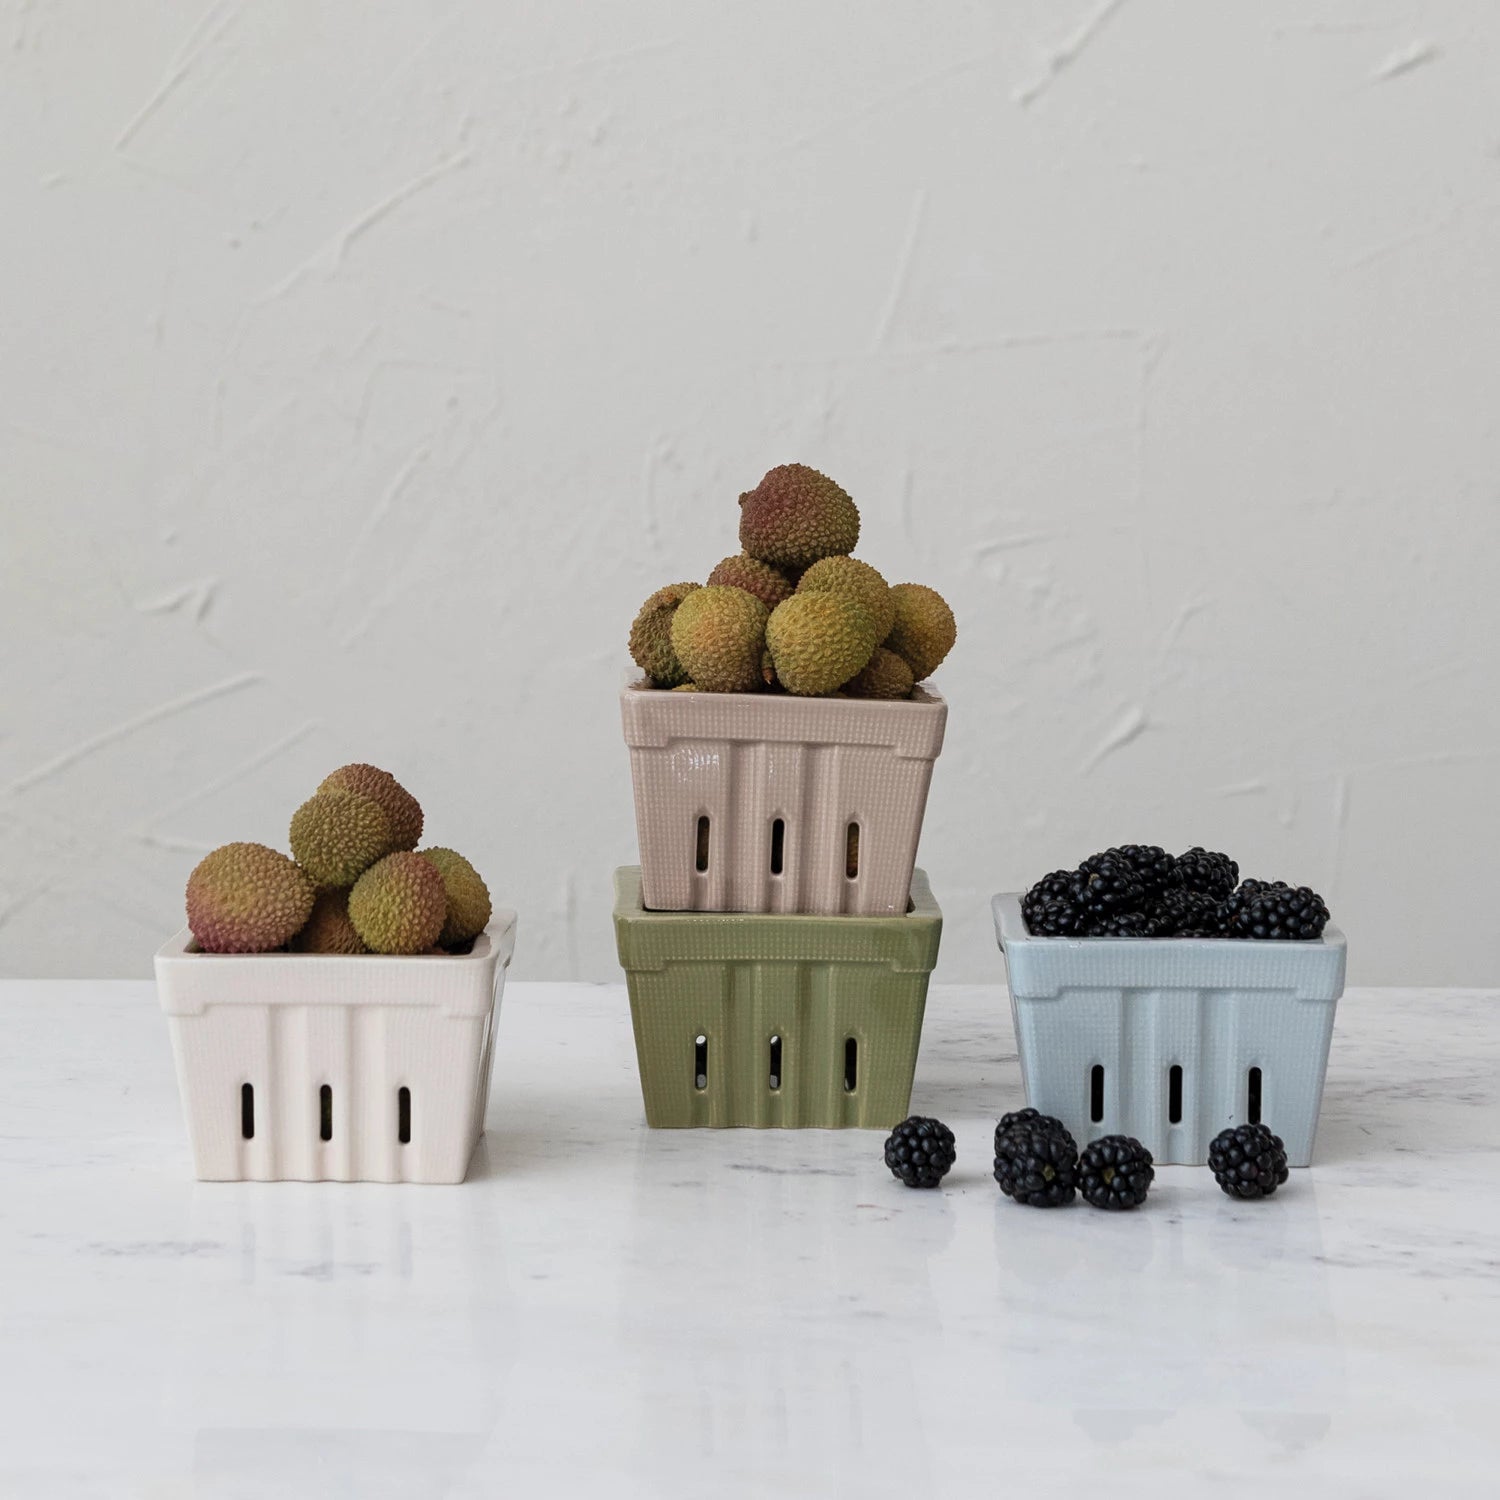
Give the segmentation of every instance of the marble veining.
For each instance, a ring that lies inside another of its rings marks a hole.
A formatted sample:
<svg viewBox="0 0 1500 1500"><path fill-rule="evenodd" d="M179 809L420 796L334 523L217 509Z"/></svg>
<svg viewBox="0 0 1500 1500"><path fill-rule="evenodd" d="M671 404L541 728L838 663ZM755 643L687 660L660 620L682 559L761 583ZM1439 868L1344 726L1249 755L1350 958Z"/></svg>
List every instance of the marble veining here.
<svg viewBox="0 0 1500 1500"><path fill-rule="evenodd" d="M1024 1483L1028 1494L1358 1496L1493 1496L1500 1444L1491 1398L1500 1364L1500 1212L1495 1205L1500 995L1491 991L1350 990L1339 1010L1316 1162L1266 1205L1232 1203L1200 1168L1163 1168L1145 1212L1026 1211L1003 1201L988 1175L993 1119L1021 1101L1008 1009L998 987L935 987L912 1106L955 1127L960 1162L941 1193L909 1193L883 1170L878 1132L650 1132L644 1127L623 987L516 983L508 989L486 1134L464 1188L194 1182L163 1023L149 984L6 982L0 998L0 1496L474 1496L598 1492L612 1497L994 1495Z"/></svg>

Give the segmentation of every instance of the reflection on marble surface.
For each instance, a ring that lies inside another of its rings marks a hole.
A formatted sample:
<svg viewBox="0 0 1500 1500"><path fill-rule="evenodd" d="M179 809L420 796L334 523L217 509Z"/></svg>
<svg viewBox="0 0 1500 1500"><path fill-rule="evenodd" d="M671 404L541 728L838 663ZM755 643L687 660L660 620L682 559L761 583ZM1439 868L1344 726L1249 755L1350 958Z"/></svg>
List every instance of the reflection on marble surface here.
<svg viewBox="0 0 1500 1500"><path fill-rule="evenodd" d="M514 985L508 991L489 1126L465 1188L193 1183L164 1034L149 985L0 984L6 1038L0 1083L0 1495L472 1497L593 1490L613 1497L996 1494L1024 1481L1032 1494L1208 1495L1274 1487L1275 1494L1493 1496L1500 1443L1492 1413L1500 1330L1494 1128L1500 1041L1494 993L1351 991L1340 1009L1317 1163L1265 1205L1232 1203L1200 1168L1163 1168L1147 1209L1135 1215L1021 1210L1002 1199L987 1175L994 1117L1021 1102L1007 1009L999 988L935 989L913 1105L956 1128L960 1162L941 1193L911 1193L884 1173L877 1133L648 1132L643 1126L624 993L615 987Z"/></svg>

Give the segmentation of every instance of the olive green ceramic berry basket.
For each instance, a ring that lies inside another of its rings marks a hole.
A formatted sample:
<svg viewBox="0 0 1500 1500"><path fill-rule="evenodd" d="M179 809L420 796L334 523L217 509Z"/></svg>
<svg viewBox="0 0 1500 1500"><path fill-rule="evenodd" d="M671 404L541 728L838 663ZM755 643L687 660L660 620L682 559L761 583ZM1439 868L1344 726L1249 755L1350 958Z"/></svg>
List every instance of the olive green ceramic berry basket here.
<svg viewBox="0 0 1500 1500"><path fill-rule="evenodd" d="M646 910L642 902L640 869L626 866L616 872L614 917L619 957L626 973L647 1123L652 1127L889 1128L907 1116L930 976L938 953L943 918L922 870L915 870L905 916L836 916Z"/></svg>

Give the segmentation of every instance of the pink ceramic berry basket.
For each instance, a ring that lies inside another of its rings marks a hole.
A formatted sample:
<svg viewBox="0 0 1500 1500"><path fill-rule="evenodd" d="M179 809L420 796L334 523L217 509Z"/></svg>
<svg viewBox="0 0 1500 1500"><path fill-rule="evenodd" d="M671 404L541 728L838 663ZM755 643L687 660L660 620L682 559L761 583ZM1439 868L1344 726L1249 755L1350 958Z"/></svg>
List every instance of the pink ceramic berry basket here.
<svg viewBox="0 0 1500 1500"><path fill-rule="evenodd" d="M917 687L910 700L886 701L664 691L640 683L624 689L621 700L625 739L629 746L641 863L641 895L645 910L904 916L909 909L912 877L933 765L942 748L948 705L929 684Z"/></svg>
<svg viewBox="0 0 1500 1500"><path fill-rule="evenodd" d="M204 1180L461 1183L484 1126L500 1000L515 941L516 914L499 910L466 955L204 954L185 928L159 950L154 960L159 999L168 1023L197 1177Z"/></svg>

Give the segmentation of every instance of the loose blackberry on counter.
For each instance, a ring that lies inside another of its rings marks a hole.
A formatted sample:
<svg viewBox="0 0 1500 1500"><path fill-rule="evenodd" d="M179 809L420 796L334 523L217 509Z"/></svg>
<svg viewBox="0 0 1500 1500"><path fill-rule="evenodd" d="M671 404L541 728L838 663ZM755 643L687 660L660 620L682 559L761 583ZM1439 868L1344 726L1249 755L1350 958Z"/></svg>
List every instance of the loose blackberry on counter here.
<svg viewBox="0 0 1500 1500"><path fill-rule="evenodd" d="M1250 894L1237 904L1228 928L1229 936L1264 940L1311 941L1320 938L1330 918L1329 908L1319 895L1307 887L1289 888L1277 881L1274 886Z"/></svg>
<svg viewBox="0 0 1500 1500"><path fill-rule="evenodd" d="M1068 1132L1031 1121L996 1134L994 1176L1004 1194L1019 1203L1036 1207L1056 1207L1071 1203L1076 1190L1078 1158L1076 1145Z"/></svg>
<svg viewBox="0 0 1500 1500"><path fill-rule="evenodd" d="M1085 1200L1095 1207L1108 1210L1132 1209L1145 1202L1154 1174L1153 1155L1139 1140L1123 1135L1116 1134L1100 1137L1086 1146L1080 1156L1078 1165L1079 1189Z"/></svg>
<svg viewBox="0 0 1500 1500"><path fill-rule="evenodd" d="M1221 1189L1230 1196L1246 1200L1268 1197L1287 1181L1289 1174L1287 1157L1282 1140L1263 1123L1249 1123L1225 1129L1209 1145L1208 1164Z"/></svg>
<svg viewBox="0 0 1500 1500"><path fill-rule="evenodd" d="M893 1174L910 1188L936 1188L957 1159L954 1133L941 1122L933 1118L913 1116L896 1126L884 1145L884 1161Z"/></svg>
<svg viewBox="0 0 1500 1500"><path fill-rule="evenodd" d="M1003 1136L1016 1128L1031 1128L1045 1130L1062 1136L1077 1150L1071 1134L1059 1119L1042 1113L1033 1107L1027 1107L1017 1111L1006 1113L996 1125L994 1139L996 1156L1000 1151L1000 1143Z"/></svg>
<svg viewBox="0 0 1500 1500"><path fill-rule="evenodd" d="M1207 850L1200 846L1194 846L1176 858L1172 875L1172 884L1184 889L1202 892L1218 900L1225 900L1234 890L1239 878L1239 865L1226 854Z"/></svg>

